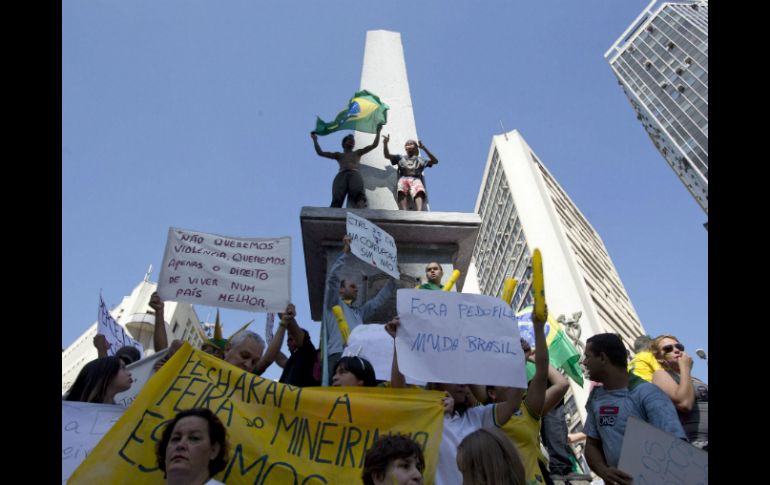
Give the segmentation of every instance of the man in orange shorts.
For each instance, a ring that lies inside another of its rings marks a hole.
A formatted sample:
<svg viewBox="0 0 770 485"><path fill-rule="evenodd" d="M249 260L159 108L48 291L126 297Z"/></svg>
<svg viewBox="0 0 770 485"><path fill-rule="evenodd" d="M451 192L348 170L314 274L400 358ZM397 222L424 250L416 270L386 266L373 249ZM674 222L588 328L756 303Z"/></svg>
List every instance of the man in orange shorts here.
<svg viewBox="0 0 770 485"><path fill-rule="evenodd" d="M426 194L422 178L422 174L425 167L430 167L439 163L437 159L423 144L422 141L407 140L405 144L406 155L391 155L388 148L389 135L386 135L383 139L385 158L389 159L392 165L397 165L399 177L397 185L398 195L398 203L401 210L408 210L407 205L407 193L411 196L415 203L417 212L423 210ZM419 149L423 149L430 159L427 160L419 156Z"/></svg>

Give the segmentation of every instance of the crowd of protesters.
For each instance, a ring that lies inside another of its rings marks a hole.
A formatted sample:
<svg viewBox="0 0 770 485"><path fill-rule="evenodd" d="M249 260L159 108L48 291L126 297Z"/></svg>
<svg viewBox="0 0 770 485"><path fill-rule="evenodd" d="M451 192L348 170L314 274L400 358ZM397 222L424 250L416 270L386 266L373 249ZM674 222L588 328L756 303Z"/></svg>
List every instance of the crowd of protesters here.
<svg viewBox="0 0 770 485"><path fill-rule="evenodd" d="M568 436L562 405L569 386L566 376L550 364L544 322L533 311L534 349L522 338L522 356L536 368L525 389L484 386L473 382L427 383L425 389L443 391L441 402L445 412L437 467L432 481L437 484L551 484L554 479L566 481L583 475L570 464L568 442L585 439L585 457L591 470L606 484L630 485L632 477L617 465L628 417L635 416L708 452L708 385L691 375L693 361L676 337L665 335L637 339L632 360L619 335L599 333L587 339L582 365L593 386L586 405L587 417L583 433ZM282 368L279 382L301 387L328 385L342 387L409 387L399 369L395 340L401 325L397 315L383 326L394 340L392 370L389 383L378 380L371 362L357 355L344 355L349 331L365 323L395 292L395 282L390 279L376 296L359 305L356 282L341 278L341 271L350 261L350 237L343 238L343 250L330 267L325 292L322 328L327 340L325 349L316 348L307 329L299 325L294 304L287 305L270 343L254 332L243 329L226 340L218 334L204 342L200 350L248 372L260 375L274 363ZM228 458L227 429L207 408L182 411L167 425L157 446L158 465L169 483L217 484L212 477L224 469ZM125 367L140 358L137 350L126 346L110 358L103 335L93 339L100 356L83 367L64 399L92 403L115 404L115 395L129 389L133 379ZM408 437L396 434L382 437L368 448L361 478L365 484L423 484L426 461L420 446ZM156 313L155 352L168 348L166 356L155 363L155 370L160 369L182 345L178 340L168 345L163 318L164 302L153 292L149 305ZM426 290L440 289L443 272L437 262L426 266ZM280 351L285 339L290 356Z"/></svg>

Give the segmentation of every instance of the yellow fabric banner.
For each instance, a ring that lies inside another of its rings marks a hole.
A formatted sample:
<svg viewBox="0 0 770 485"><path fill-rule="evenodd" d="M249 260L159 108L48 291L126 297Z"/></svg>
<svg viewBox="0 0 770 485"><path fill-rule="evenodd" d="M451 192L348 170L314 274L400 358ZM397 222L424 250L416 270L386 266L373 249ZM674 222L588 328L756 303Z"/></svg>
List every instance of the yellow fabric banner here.
<svg viewBox="0 0 770 485"><path fill-rule="evenodd" d="M443 425L442 392L408 389L370 388L297 388L259 377L193 348L186 342L177 352L146 384L136 399L72 475L68 484L162 484L165 478L156 463L155 448L165 426L180 410L204 406L215 412L228 429L229 461L226 469L215 477L229 484L292 484L303 485L359 483L365 454L377 436L399 433L408 435L423 447L426 461L425 482L431 485L434 476Z"/></svg>

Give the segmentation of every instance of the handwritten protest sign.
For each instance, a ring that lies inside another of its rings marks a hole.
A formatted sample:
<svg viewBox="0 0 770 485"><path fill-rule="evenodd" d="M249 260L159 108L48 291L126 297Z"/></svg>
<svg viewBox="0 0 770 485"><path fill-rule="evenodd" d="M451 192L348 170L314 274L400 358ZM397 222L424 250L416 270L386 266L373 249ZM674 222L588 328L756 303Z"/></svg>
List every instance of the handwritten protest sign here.
<svg viewBox="0 0 770 485"><path fill-rule="evenodd" d="M290 237L276 238L237 238L180 229L171 227L169 231L157 291L163 300L177 301L256 312L283 311L290 300L291 241Z"/></svg>
<svg viewBox="0 0 770 485"><path fill-rule="evenodd" d="M381 270L397 279L401 278L397 266L397 250L394 240L390 235L368 220L347 212L347 221L346 230L352 240L350 246L352 254L372 266Z"/></svg>
<svg viewBox="0 0 770 485"><path fill-rule="evenodd" d="M393 353L393 338L386 332L384 324L368 324L366 325L360 325L354 328L349 337L348 344L343 353L343 356L356 356L361 357L369 361L375 369L375 375L378 380L390 381L391 377ZM407 376L406 380L408 384L425 385L426 382L417 380Z"/></svg>
<svg viewBox="0 0 770 485"><path fill-rule="evenodd" d="M669 484L674 485L708 485L708 453L631 415L627 421L618 468L631 475L635 485Z"/></svg>
<svg viewBox="0 0 770 485"><path fill-rule="evenodd" d="M164 349L150 356L130 364L125 368L132 374L132 383L130 388L123 392L116 394L114 398L116 404L127 407L130 405L154 372L153 367L158 360L162 358L168 353L168 349Z"/></svg>
<svg viewBox="0 0 770 485"><path fill-rule="evenodd" d="M100 293L100 300L98 314L97 333L104 335L109 347L107 353L108 356L114 356L119 349L125 346L129 346L137 348L142 356L144 351L143 345L129 336L125 330L111 315Z"/></svg>
<svg viewBox="0 0 770 485"><path fill-rule="evenodd" d="M117 405L62 401L62 483L65 483L72 473L81 463L124 412L125 408Z"/></svg>
<svg viewBox="0 0 770 485"><path fill-rule="evenodd" d="M443 423L443 411L440 392L408 389L362 388L299 388L283 384L246 372L219 359L194 349L186 342L175 354L146 384L131 406L69 479L72 484L149 484L162 482L163 474L157 467L154 449L161 436L163 427L180 410L203 406L214 411L228 429L230 455L227 467L215 477L229 484L276 483L319 485L326 484L360 483L361 464L367 450L379 435L398 432L411 436L424 450L426 461L426 476L432 477L436 467Z"/></svg>
<svg viewBox="0 0 770 485"><path fill-rule="evenodd" d="M498 298L482 295L411 289L398 289L397 294L397 309L401 323L396 340L399 369L403 374L423 381L434 382L494 385L526 388L525 362L519 338L519 330L512 309Z"/></svg>

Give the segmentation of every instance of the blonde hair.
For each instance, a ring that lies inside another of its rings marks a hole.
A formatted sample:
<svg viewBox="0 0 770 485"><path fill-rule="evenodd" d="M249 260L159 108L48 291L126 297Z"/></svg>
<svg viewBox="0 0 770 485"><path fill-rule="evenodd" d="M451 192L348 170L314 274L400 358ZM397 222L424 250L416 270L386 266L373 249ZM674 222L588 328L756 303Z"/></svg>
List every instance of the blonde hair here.
<svg viewBox="0 0 770 485"><path fill-rule="evenodd" d="M671 367L668 363L664 358L661 346L661 342L665 339L674 339L677 343L681 343L677 337L670 335L659 335L654 339L650 345L650 352L652 352L656 359L664 368L668 369Z"/></svg>
<svg viewBox="0 0 770 485"><path fill-rule="evenodd" d="M518 452L509 438L500 430L493 428L481 428L462 439L457 450L457 465L462 474L464 485L525 485L525 468Z"/></svg>

